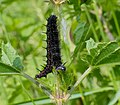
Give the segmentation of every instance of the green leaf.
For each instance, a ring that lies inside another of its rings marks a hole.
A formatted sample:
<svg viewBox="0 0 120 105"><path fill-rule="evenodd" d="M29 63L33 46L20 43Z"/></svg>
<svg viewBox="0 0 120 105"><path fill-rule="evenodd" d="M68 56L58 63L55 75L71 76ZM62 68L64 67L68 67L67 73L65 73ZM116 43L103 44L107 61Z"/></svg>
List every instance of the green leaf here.
<svg viewBox="0 0 120 105"><path fill-rule="evenodd" d="M2 55L1 59L3 63L8 64L12 66L14 60L16 56L15 57L16 53L16 52L12 46L8 43L6 44L2 43Z"/></svg>
<svg viewBox="0 0 120 105"><path fill-rule="evenodd" d="M91 39L88 41L86 41L87 45L86 47L87 47L89 55L88 54L87 59L90 64L90 65L94 66L98 66L102 65L109 64L113 65L120 64L120 48L118 44L116 43L118 42L112 42L101 44L97 43L93 43L95 42Z"/></svg>
<svg viewBox="0 0 120 105"><path fill-rule="evenodd" d="M13 66L18 69L21 70L23 70L23 65L21 60L19 56L18 57L17 56L13 62Z"/></svg>
<svg viewBox="0 0 120 105"><path fill-rule="evenodd" d="M90 50L94 48L98 48L97 47L98 44L94 42L94 41L91 37L90 40L86 41L86 47L88 51L89 55L90 54Z"/></svg>
<svg viewBox="0 0 120 105"><path fill-rule="evenodd" d="M20 72L16 69L15 68L1 62L0 63L0 75L7 75L16 74L20 74Z"/></svg>
<svg viewBox="0 0 120 105"><path fill-rule="evenodd" d="M76 44L80 43L81 39L82 39L84 34L86 30L87 29L86 24L85 22L82 22L78 23L78 24L76 28L73 33L74 34L73 39L74 37L75 44Z"/></svg>
<svg viewBox="0 0 120 105"><path fill-rule="evenodd" d="M73 61L75 59L78 54L77 53L81 52L85 46L85 41L88 36L89 30L90 32L90 26L88 29L88 25L84 22L79 22L81 23L78 23L77 27L74 32L74 36L73 36L75 44L76 44L76 47L73 54Z"/></svg>
<svg viewBox="0 0 120 105"><path fill-rule="evenodd" d="M16 69L21 70L23 69L22 61L21 61L20 57L16 52L14 48L12 47L10 43L4 44L3 42L2 44L2 55L1 60L2 62L11 66L14 66Z"/></svg>
<svg viewBox="0 0 120 105"><path fill-rule="evenodd" d="M114 62L118 63L116 62L120 63L120 54L119 50L120 48L116 42L111 42L109 43L105 46L104 46L93 60L93 64L96 65L106 64L111 63L116 63Z"/></svg>

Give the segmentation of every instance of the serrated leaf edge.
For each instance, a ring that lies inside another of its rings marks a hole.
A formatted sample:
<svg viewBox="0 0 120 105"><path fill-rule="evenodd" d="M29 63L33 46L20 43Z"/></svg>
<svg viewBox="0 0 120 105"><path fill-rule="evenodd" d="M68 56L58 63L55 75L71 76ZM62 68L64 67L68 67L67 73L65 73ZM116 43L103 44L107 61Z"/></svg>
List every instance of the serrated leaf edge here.
<svg viewBox="0 0 120 105"><path fill-rule="evenodd" d="M99 62L96 62L95 65L99 64L98 63L107 57L108 57L112 54L119 50L120 50L120 47L119 47L112 52L100 60L99 61ZM118 64L120 63L115 63Z"/></svg>
<svg viewBox="0 0 120 105"><path fill-rule="evenodd" d="M106 49L106 47L113 43L117 43L115 41L113 42L111 42L107 43L101 50L100 48L99 54L98 52L94 57L91 63L92 65L94 62L95 59L97 59L95 58L101 54L100 52L101 52ZM105 57L100 60L99 61L103 60ZM95 65L99 62L97 62L93 65ZM109 56L111 54L110 52ZM118 48L117 47L117 49L118 49ZM114 49L114 51L115 51L115 50Z"/></svg>

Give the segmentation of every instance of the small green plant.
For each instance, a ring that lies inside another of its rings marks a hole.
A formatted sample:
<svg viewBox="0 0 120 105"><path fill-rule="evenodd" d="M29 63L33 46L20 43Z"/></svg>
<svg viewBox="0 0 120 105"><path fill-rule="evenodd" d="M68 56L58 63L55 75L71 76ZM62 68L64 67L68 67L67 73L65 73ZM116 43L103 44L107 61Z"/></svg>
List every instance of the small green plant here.
<svg viewBox="0 0 120 105"><path fill-rule="evenodd" d="M17 105L41 105L45 104L68 105L74 105L78 104L83 105L120 105L120 81L120 54L119 35L120 37L119 15L120 3L116 0L107 1L101 0L102 1L94 0L51 0L47 3L41 0L30 0L30 2L26 1L13 0L13 1L6 0L2 0L0 3L0 43L1 41L0 48L0 99L1 105L8 105L12 104ZM55 14L58 18L58 29L60 34L61 50L62 58L63 62L66 62L66 71L60 71L56 72L55 68L53 68L53 73L48 74L46 78L35 79L35 75L39 72L34 68L40 68L41 71L42 69L41 65L45 62L43 62L42 56L45 56L46 51L41 48L47 44L43 40L47 39L42 35L42 31L47 29L42 25L46 23L46 18L48 18L51 14Z"/></svg>

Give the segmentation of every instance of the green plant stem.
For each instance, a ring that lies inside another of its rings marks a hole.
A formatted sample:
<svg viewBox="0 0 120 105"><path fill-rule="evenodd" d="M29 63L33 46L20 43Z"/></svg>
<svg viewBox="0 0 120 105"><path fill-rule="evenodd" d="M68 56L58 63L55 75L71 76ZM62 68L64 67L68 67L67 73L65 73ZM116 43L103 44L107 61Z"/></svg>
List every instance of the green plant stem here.
<svg viewBox="0 0 120 105"><path fill-rule="evenodd" d="M113 86L116 91L117 92L119 88L117 85L115 78L115 75L113 69L111 69L109 75L110 73L110 78L113 83Z"/></svg>
<svg viewBox="0 0 120 105"><path fill-rule="evenodd" d="M63 92L60 87L61 86L60 83L61 85L61 80L60 76L56 70L54 70L55 84L55 98L54 99L56 103L56 105L64 105L63 99L64 97Z"/></svg>
<svg viewBox="0 0 120 105"><path fill-rule="evenodd" d="M55 91L56 101L60 96L60 85L59 81L56 70L54 74L55 74L55 80L56 80L55 84L56 82L55 87ZM57 103L59 104L58 101Z"/></svg>
<svg viewBox="0 0 120 105"><path fill-rule="evenodd" d="M112 14L116 28L119 36L120 36L120 28L118 23L119 23L117 20L116 16L113 10L112 13Z"/></svg>
<svg viewBox="0 0 120 105"><path fill-rule="evenodd" d="M87 92L82 93L84 94L79 93L73 94L71 95L70 100L75 99L82 97L82 95L86 96L91 95L98 93L100 93L106 91L114 91L114 88L110 87L105 87L101 88L98 88L94 90L91 90Z"/></svg>
<svg viewBox="0 0 120 105"><path fill-rule="evenodd" d="M55 12L58 17L58 30L60 33L58 34L61 34L61 30L60 32L61 28L61 23L62 17L61 13L62 15L61 10L61 5L56 5L56 11Z"/></svg>
<svg viewBox="0 0 120 105"><path fill-rule="evenodd" d="M50 90L42 84L37 81L28 75L24 73L21 73L21 75L29 80L35 84L42 89L45 93L47 95L52 99L54 99L54 98Z"/></svg>
<svg viewBox="0 0 120 105"><path fill-rule="evenodd" d="M36 105L33 99L30 94L25 88L21 80L21 79L20 77L19 81L23 89L30 99L32 101L33 105Z"/></svg>
<svg viewBox="0 0 120 105"><path fill-rule="evenodd" d="M82 75L82 77L81 75L73 86L68 93L65 98L65 100L69 99L69 98L71 95L73 91L82 81L87 75L91 73L92 69L92 67L89 67Z"/></svg>
<svg viewBox="0 0 120 105"><path fill-rule="evenodd" d="M81 98L84 105L87 105L87 103L85 99L83 91L81 86L79 84L79 90L82 95Z"/></svg>
<svg viewBox="0 0 120 105"><path fill-rule="evenodd" d="M87 8L86 5L84 5L86 14L89 22L91 26L91 28L93 32L94 37L96 42L100 42L99 41L97 34L93 25L93 23L89 13Z"/></svg>
<svg viewBox="0 0 120 105"><path fill-rule="evenodd" d="M63 102L63 97L65 97L63 96L63 91L60 89L61 80L58 74L57 71L54 72L55 75L55 80L56 80L56 90L55 90L55 94L56 94L55 99L54 99L56 102L57 105L63 105L65 103ZM58 17L58 31L59 31L59 35L61 35L61 20L62 20L62 15L61 15L62 13L61 12L62 10L61 10L61 5L55 5L55 13L57 16ZM59 36L60 37L60 36ZM60 39L60 38L59 39Z"/></svg>
<svg viewBox="0 0 120 105"><path fill-rule="evenodd" d="M96 1L93 5L96 15L96 17L100 31L102 37L105 42L107 40L104 33L102 24L99 17L101 15L97 12L99 11L97 6L96 3Z"/></svg>

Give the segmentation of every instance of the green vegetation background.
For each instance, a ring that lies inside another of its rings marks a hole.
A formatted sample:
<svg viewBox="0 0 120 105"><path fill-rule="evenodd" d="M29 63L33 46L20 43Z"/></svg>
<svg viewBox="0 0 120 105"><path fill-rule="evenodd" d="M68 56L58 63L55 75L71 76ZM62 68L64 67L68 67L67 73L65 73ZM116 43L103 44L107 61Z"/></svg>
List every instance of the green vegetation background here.
<svg viewBox="0 0 120 105"><path fill-rule="evenodd" d="M98 0L94 1L90 0L70 0L63 3L60 11L62 19L60 32L61 34L61 42L62 58L63 62L67 62L66 66L67 68L66 75L64 72L65 77L63 83L65 91L70 88L81 74L87 69L88 65L80 58L87 53L85 41L89 40L91 37L96 42L102 42L117 41L119 45L120 37L120 0ZM20 56L23 62L25 72L34 78L34 76L40 72L35 69L38 68L42 70L41 65L45 64L45 60L44 56L46 55L46 51L42 47L46 47L46 43L43 41L46 37L43 32L46 32L46 28L45 26L47 18L52 14L56 13L55 6L50 3L43 0L0 0L0 45L4 41L5 43L10 42L13 47L14 47ZM70 105L120 105L120 67L119 65L112 68L108 66L103 66L105 67L98 68L87 77L85 79L74 92L77 97L75 97L67 104ZM24 78L19 76L0 76L0 105L11 104L18 103L15 105L19 105L20 102L23 105L31 105L33 104L32 100L35 100L35 102L43 105L45 101L47 104L50 103L47 96L43 92L43 91ZM40 81L45 83L46 85L48 84L52 89L54 81L53 78L53 74L49 74L48 77L50 79L42 78ZM80 96L81 93L84 96Z"/></svg>

